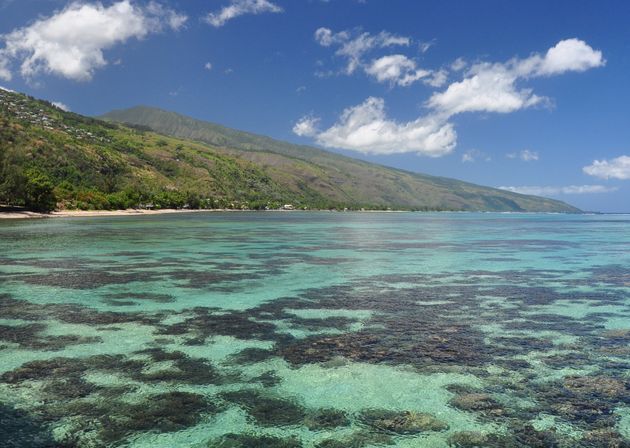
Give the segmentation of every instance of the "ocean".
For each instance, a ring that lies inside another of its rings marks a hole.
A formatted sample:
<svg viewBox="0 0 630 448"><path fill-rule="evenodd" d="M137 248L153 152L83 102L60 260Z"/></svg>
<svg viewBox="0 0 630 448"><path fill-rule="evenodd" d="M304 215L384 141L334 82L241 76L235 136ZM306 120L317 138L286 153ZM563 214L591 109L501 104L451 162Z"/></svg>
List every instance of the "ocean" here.
<svg viewBox="0 0 630 448"><path fill-rule="evenodd" d="M577 447L630 446L630 215L600 215L466 213L212 212L128 217L68 218L0 222L0 447L90 447L121 446L137 448L335 447Z"/></svg>

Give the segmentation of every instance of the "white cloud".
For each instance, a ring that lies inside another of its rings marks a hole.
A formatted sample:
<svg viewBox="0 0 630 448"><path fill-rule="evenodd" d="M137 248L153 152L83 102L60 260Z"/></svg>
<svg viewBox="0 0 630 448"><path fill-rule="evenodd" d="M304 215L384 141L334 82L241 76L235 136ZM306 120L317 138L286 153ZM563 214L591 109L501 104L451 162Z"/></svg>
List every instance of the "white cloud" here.
<svg viewBox="0 0 630 448"><path fill-rule="evenodd" d="M325 47L329 47L334 45L339 47L336 52L337 55L346 59L346 65L344 72L349 75L354 73L356 70L364 65L362 59L365 54L375 49L380 49L395 46L409 46L411 43L411 38L397 35L384 31L374 35L367 32L359 33L347 31L343 31L335 33L331 30L327 28L320 28L315 31L315 40L321 45Z"/></svg>
<svg viewBox="0 0 630 448"><path fill-rule="evenodd" d="M356 106L348 108L343 112L339 120L330 128L315 135L317 142L326 147L342 148L372 154L389 154L413 152L422 155L437 157L444 155L452 151L456 142L456 134L452 125L444 122L435 117L430 116L407 122L399 123L387 117L385 111L384 99L371 97L364 102Z"/></svg>
<svg viewBox="0 0 630 448"><path fill-rule="evenodd" d="M587 70L605 65L605 61L601 51L594 50L588 45L584 41L573 38L561 41L553 47L549 49L536 68L536 75L550 75L561 74L569 71L582 72Z"/></svg>
<svg viewBox="0 0 630 448"><path fill-rule="evenodd" d="M430 72L426 70L419 69L414 61L401 54L395 54L381 57L372 61L369 65L365 67L365 72L369 75L373 76L379 82L383 83L387 82L393 85L408 86L419 80L428 76Z"/></svg>
<svg viewBox="0 0 630 448"><path fill-rule="evenodd" d="M448 80L448 71L444 69L439 69L441 70L431 72L430 76L422 81L427 85L434 87L442 87Z"/></svg>
<svg viewBox="0 0 630 448"><path fill-rule="evenodd" d="M15 91L0 85L0 90L1 90L12 93L16 93Z"/></svg>
<svg viewBox="0 0 630 448"><path fill-rule="evenodd" d="M0 52L0 79L2 79L6 81L10 81L12 78L12 74L9 68L10 60L9 62L8 56L4 54L4 53L1 49Z"/></svg>
<svg viewBox="0 0 630 448"><path fill-rule="evenodd" d="M526 149L518 152L514 152L506 154L506 157L513 159L519 158L520 159L527 162L531 161L535 161L539 160L539 156L538 152Z"/></svg>
<svg viewBox="0 0 630 448"><path fill-rule="evenodd" d="M479 150L475 149L472 149L467 151L463 154L461 159L462 163L469 163L474 162L478 160L482 160L489 163L492 159L489 155Z"/></svg>
<svg viewBox="0 0 630 448"><path fill-rule="evenodd" d="M100 3L83 3L75 2L48 18L39 19L27 27L16 29L2 36L5 46L0 51L0 77L7 80L11 79L9 68L12 61L20 61L20 72L23 77L30 78L40 73L49 73L75 80L85 81L91 79L95 70L107 64L103 51L132 38L140 39L168 28L176 30L182 27L187 17L152 1L145 7L132 5L129 0L121 0L106 8Z"/></svg>
<svg viewBox="0 0 630 448"><path fill-rule="evenodd" d="M340 148L375 154L386 154L410 152L437 157L450 153L456 145L457 136L450 118L457 114L468 112L485 112L508 113L538 105L548 104L549 100L534 93L532 89L519 86L519 82L535 77L547 76L573 71L582 71L605 64L600 53L582 41L571 39L559 42L544 55L534 54L524 59L515 58L503 63L477 63L464 72L462 80L451 83L445 90L433 94L426 103L428 111L425 115L408 122L399 123L387 117L382 98L369 98L363 103L345 110L336 124L324 131L313 135L318 143L324 146ZM394 54L374 59L368 65L363 62L364 55L370 50L388 45L408 45L410 39L383 32L376 36L366 33L356 36L348 32L334 33L326 28L321 28L315 32L315 39L323 46L338 46L336 54L347 58L345 73L350 74L360 67L379 82L388 82L393 85L406 86L420 80L426 84L434 86L444 85L449 77L446 69L435 71L420 69L414 61L401 54ZM530 150L524 150L512 155L526 161L538 161L538 153ZM463 70L467 63L462 59L457 59L450 69ZM463 161L474 160L475 154L464 154Z"/></svg>
<svg viewBox="0 0 630 448"><path fill-rule="evenodd" d="M320 28L315 31L314 38L322 46L326 47L337 46L336 55L345 59L345 66L342 72L347 75L351 75L359 69L382 83L388 83L393 86L409 86L418 81L433 87L440 87L446 83L448 72L443 69L435 71L420 68L414 60L402 54L391 54L378 57L367 62L363 59L368 53L394 46L407 47L411 45L412 39L408 37L397 35L384 31L377 34L345 30L336 33L327 28ZM317 77L326 77L334 75L334 71L320 71L316 72ZM418 44L420 49L426 51L434 42Z"/></svg>
<svg viewBox="0 0 630 448"><path fill-rule="evenodd" d="M224 25L229 21L240 16L248 14L256 15L264 13L280 13L284 10L279 6L267 0L231 0L231 3L220 10L218 12L210 13L204 18L206 22L215 27L220 27Z"/></svg>
<svg viewBox="0 0 630 448"><path fill-rule="evenodd" d="M307 89L307 87L303 85L300 86L296 88L296 93L300 94L306 91Z"/></svg>
<svg viewBox="0 0 630 448"><path fill-rule="evenodd" d="M344 31L337 33L333 33L329 28L321 27L316 30L314 34L315 39L321 46L328 47L332 45L344 42L348 40L350 36L348 32Z"/></svg>
<svg viewBox="0 0 630 448"><path fill-rule="evenodd" d="M523 194L542 196L575 195L586 194L606 193L616 191L617 187L608 187L601 185L572 185L570 186L505 186L497 187L500 189Z"/></svg>
<svg viewBox="0 0 630 448"><path fill-rule="evenodd" d="M519 89L514 85L518 78L509 68L502 64L486 64L477 65L474 73L461 81L452 83L444 92L435 93L430 97L428 104L431 108L442 111L449 115L453 115L464 112L490 112L507 113L542 103L543 98L533 94L531 89Z"/></svg>
<svg viewBox="0 0 630 448"><path fill-rule="evenodd" d="M60 109L67 112L70 111L70 108L65 104L61 102L57 102L53 101L51 104Z"/></svg>
<svg viewBox="0 0 630 448"><path fill-rule="evenodd" d="M583 168L584 172L589 175L605 179L617 179L626 180L630 179L630 156L624 156L626 155L609 160L596 160L590 165Z"/></svg>
<svg viewBox="0 0 630 448"><path fill-rule="evenodd" d="M427 104L434 109L450 115L466 112L488 112L507 113L547 103L548 99L534 94L531 88L518 88L517 82L528 78L555 75L571 71L579 72L606 64L600 51L594 50L583 41L575 39L567 39L559 42L543 56L536 54L524 59L515 58L505 63L481 63L473 65L468 71L464 79L453 83L443 92L433 94Z"/></svg>
<svg viewBox="0 0 630 448"><path fill-rule="evenodd" d="M208 62L206 62L204 66L204 70L205 69L209 71L211 71L213 67L212 63Z"/></svg>
<svg viewBox="0 0 630 448"><path fill-rule="evenodd" d="M462 57L456 59L456 60L452 62L450 68L454 71L460 71L464 69L467 65L467 63Z"/></svg>
<svg viewBox="0 0 630 448"><path fill-rule="evenodd" d="M420 42L418 45L418 50L422 53L424 54L425 53L435 44L435 40L431 40L433 41L424 42Z"/></svg>
<svg viewBox="0 0 630 448"><path fill-rule="evenodd" d="M312 137L318 135L318 126L320 119L316 117L310 116L306 116L300 119L293 127L293 131L296 135L304 137Z"/></svg>

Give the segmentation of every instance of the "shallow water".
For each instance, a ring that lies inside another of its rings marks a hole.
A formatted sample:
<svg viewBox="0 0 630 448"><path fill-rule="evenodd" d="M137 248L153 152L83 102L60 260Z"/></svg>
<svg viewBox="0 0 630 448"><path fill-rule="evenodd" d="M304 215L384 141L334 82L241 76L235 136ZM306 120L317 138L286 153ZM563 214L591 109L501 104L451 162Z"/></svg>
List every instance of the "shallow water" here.
<svg viewBox="0 0 630 448"><path fill-rule="evenodd" d="M628 446L630 437L630 216L597 216L442 213L295 213L203 213L132 217L38 220L0 223L0 446L17 447L353 447L387 446L426 447Z"/></svg>

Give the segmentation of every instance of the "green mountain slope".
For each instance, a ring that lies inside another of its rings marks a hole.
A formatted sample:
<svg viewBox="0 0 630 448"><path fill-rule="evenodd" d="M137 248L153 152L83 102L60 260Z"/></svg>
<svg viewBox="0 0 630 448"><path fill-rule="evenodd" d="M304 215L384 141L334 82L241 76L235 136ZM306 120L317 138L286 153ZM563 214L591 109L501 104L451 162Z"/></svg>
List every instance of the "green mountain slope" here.
<svg viewBox="0 0 630 448"><path fill-rule="evenodd" d="M453 180L420 175L371 164L312 148L294 145L206 123L155 109L140 108L109 114L105 121L63 111L47 102L0 89L0 203L21 206L44 211L56 208L115 209L133 207L276 208L288 203L300 208L380 208L438 210L478 210L575 212L579 210L560 202L491 189ZM132 123L127 125L111 122L115 120Z"/></svg>
<svg viewBox="0 0 630 448"><path fill-rule="evenodd" d="M374 206L429 210L461 210L575 212L580 211L560 201L513 193L446 178L431 176L380 166L307 146L297 145L246 132L240 131L154 108L135 107L130 109L113 111L103 116L106 120L146 127L160 133L205 143L227 154L249 160L262 168L278 183L293 191L308 189L340 203L355 204L370 204Z"/></svg>

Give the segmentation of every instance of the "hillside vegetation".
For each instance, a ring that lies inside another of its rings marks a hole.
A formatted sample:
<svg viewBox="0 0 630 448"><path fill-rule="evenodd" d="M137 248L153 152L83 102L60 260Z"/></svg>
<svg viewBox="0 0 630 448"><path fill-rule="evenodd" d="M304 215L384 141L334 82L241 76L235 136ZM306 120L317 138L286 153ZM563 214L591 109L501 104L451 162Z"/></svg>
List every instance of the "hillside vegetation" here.
<svg viewBox="0 0 630 448"><path fill-rule="evenodd" d="M415 174L367 163L309 147L298 146L200 121L172 113L148 108L137 108L109 113L101 120L63 111L49 103L16 93L0 90L0 203L27 207L41 212L56 208L103 209L119 209L133 207L166 208L229 208L250 209L277 208L291 203L297 208L318 208L445 210L541 211L576 212L575 208L558 201L516 194L448 179Z"/></svg>

